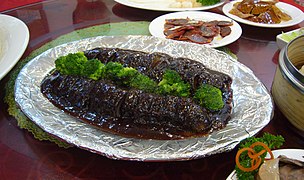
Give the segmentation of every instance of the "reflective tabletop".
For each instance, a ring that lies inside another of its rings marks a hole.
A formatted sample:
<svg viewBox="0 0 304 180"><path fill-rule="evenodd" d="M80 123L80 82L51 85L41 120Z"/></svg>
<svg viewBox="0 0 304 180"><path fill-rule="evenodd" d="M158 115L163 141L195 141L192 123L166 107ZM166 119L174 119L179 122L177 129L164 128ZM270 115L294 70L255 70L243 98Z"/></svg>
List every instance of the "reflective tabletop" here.
<svg viewBox="0 0 304 180"><path fill-rule="evenodd" d="M9 107L4 101L5 93L5 87L10 80L10 73L0 81L0 155L0 179L199 179L225 179L233 170L235 165L234 158L236 154L237 147L231 151L189 161L158 162L141 162L110 159L101 155L75 147L63 148L49 141L39 141L28 131L20 128L15 118L7 112ZM46 44L55 40L63 35L85 28L113 23L126 22L151 22L154 18L170 12L146 10L128 7L111 0L98 0L94 1L84 0L48 0L2 12L1 13L19 18L28 26L30 33L30 40L27 48L20 61L20 62L33 52ZM304 21L297 25L285 28L263 28L240 24L242 28L242 35L238 40L226 46L236 56L238 61L250 68L270 92L278 61L279 51L276 41L276 36L281 33L296 29L304 26ZM292 126L275 105L274 116L270 122L257 136L261 136L265 132L282 135L286 141L282 148L304 148L304 135ZM205 11L223 14L222 6ZM108 32L115 31L116 26L109 26ZM48 47L53 46L51 42Z"/></svg>

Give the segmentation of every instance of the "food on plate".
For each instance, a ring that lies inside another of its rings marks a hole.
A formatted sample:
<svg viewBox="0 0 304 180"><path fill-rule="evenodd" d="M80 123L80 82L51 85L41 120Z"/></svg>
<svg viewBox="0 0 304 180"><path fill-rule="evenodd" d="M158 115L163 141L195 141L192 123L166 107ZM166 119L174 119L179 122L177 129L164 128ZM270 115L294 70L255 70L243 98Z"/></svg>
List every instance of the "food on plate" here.
<svg viewBox="0 0 304 180"><path fill-rule="evenodd" d="M128 0L131 2L142 4L158 6L161 7L161 6L165 7L174 8L193 8L197 7L208 6L216 4L220 2L220 0Z"/></svg>
<svg viewBox="0 0 304 180"><path fill-rule="evenodd" d="M174 8L191 8L204 6L208 6L216 4L220 2L220 0L175 0L175 2L172 2L169 6L169 7Z"/></svg>
<svg viewBox="0 0 304 180"><path fill-rule="evenodd" d="M195 0L198 2L202 4L203 5L213 5L220 2L220 0Z"/></svg>
<svg viewBox="0 0 304 180"><path fill-rule="evenodd" d="M212 42L214 38L219 38L217 37L223 38L227 36L231 33L231 29L232 28L228 27L233 25L233 21L217 21L217 20L205 22L201 20L196 20L188 18L182 18L178 19L167 19L165 20L164 29L164 34L168 39L172 39L181 41L185 41L192 42L200 44L206 44Z"/></svg>
<svg viewBox="0 0 304 180"><path fill-rule="evenodd" d="M288 21L292 19L290 15L287 14L281 10L275 4L279 1L273 0L274 1L255 0L242 0L244 1L234 3L232 9L228 12L230 13L244 19L255 22L259 23L272 24L278 24L284 21Z"/></svg>
<svg viewBox="0 0 304 180"><path fill-rule="evenodd" d="M232 79L227 75L207 68L200 62L184 58L175 58L163 53L148 53L130 50L113 48L98 48L60 57L55 61L56 67L41 83L41 91L47 99L60 109L76 117L105 131L123 136L150 139L180 139L205 135L215 130L225 127L229 120L232 108L232 91L231 87Z"/></svg>
<svg viewBox="0 0 304 180"><path fill-rule="evenodd" d="M176 0L170 4L169 7L172 8L189 8L200 7L205 4L202 4L200 3L195 0ZM217 1L219 0L214 0ZM215 2L214 4L216 4Z"/></svg>
<svg viewBox="0 0 304 180"><path fill-rule="evenodd" d="M257 175L257 179L261 180L276 179L284 179L300 180L304 178L304 162L294 159L292 159L282 155L277 158L270 160L266 161L260 166L259 171Z"/></svg>
<svg viewBox="0 0 304 180"><path fill-rule="evenodd" d="M277 46L278 44L279 49L282 49L289 43L293 40L297 38L302 35L304 35L304 28L300 28L290 31L286 32L282 32L282 33L276 36Z"/></svg>
<svg viewBox="0 0 304 180"><path fill-rule="evenodd" d="M271 149L278 148L282 146L284 142L284 138L280 135L276 136L268 133L263 133L265 134L261 137L251 137L246 139L240 143L238 152L235 159L236 163L235 169L237 176L238 180L246 180L250 179L254 180L257 176L260 167L264 162L267 152L269 153L271 158L269 159L274 159L274 157L271 151Z"/></svg>
<svg viewBox="0 0 304 180"><path fill-rule="evenodd" d="M304 28L300 28L300 29L295 30L291 32L287 33L282 32L281 38L287 42L289 42L299 36L304 35Z"/></svg>

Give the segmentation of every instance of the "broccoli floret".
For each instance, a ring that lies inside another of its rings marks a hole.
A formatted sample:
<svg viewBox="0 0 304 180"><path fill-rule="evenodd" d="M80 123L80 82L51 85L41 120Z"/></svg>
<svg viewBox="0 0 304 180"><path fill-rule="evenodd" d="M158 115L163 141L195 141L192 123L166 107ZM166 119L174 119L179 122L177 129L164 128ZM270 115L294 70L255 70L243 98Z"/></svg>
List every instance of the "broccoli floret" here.
<svg viewBox="0 0 304 180"><path fill-rule="evenodd" d="M106 78L108 78L112 80L116 83L120 85L124 85L148 92L152 92L156 89L157 85L157 83L155 82L147 76L141 74L135 69L131 67L123 67L123 65L119 63L115 62L110 62L105 65L105 74Z"/></svg>
<svg viewBox="0 0 304 180"><path fill-rule="evenodd" d="M139 72L135 69L131 67L126 67L122 69L116 74L116 77L121 84L130 86L130 84L133 78L137 76L138 74L139 76Z"/></svg>
<svg viewBox="0 0 304 180"><path fill-rule="evenodd" d="M209 5L213 5L216 4L220 2L220 0L195 0L205 6Z"/></svg>
<svg viewBox="0 0 304 180"><path fill-rule="evenodd" d="M203 106L211 110L220 110L224 105L222 94L221 90L211 85L207 84L202 84L196 91L193 98L197 100L201 106Z"/></svg>
<svg viewBox="0 0 304 180"><path fill-rule="evenodd" d="M105 69L105 65L98 60L96 59L91 59L93 60L89 60L84 64L84 68L82 74L83 75L87 77L92 79L97 80L104 76Z"/></svg>
<svg viewBox="0 0 304 180"><path fill-rule="evenodd" d="M117 77L120 78L132 78L136 76L139 72L135 69L131 67L126 67L122 69L117 73Z"/></svg>
<svg viewBox="0 0 304 180"><path fill-rule="evenodd" d="M177 72L173 70L166 70L161 81L159 82L158 87L159 85L158 92L159 93L165 95L171 95L183 97L188 97L190 94L190 85L189 83L185 83Z"/></svg>
<svg viewBox="0 0 304 180"><path fill-rule="evenodd" d="M155 91L157 87L157 83L151 79L147 76L145 75L139 74L133 78L130 82L130 86L146 92L155 92Z"/></svg>
<svg viewBox="0 0 304 180"><path fill-rule="evenodd" d="M133 78L137 76L139 73L137 70L131 67L123 67L123 65L117 62L110 62L106 64L105 68L105 72L106 78L113 80L116 83L120 85L125 85L130 86L130 84Z"/></svg>
<svg viewBox="0 0 304 180"><path fill-rule="evenodd" d="M112 80L116 80L117 74L124 68L123 65L117 62L108 62L105 66L105 72L106 78L108 78Z"/></svg>
<svg viewBox="0 0 304 180"><path fill-rule="evenodd" d="M82 72L84 68L84 64L88 61L86 56L85 56L83 52L78 52L76 53L71 53L65 56L62 56L55 60L55 66L58 71L63 74L70 75L81 75Z"/></svg>

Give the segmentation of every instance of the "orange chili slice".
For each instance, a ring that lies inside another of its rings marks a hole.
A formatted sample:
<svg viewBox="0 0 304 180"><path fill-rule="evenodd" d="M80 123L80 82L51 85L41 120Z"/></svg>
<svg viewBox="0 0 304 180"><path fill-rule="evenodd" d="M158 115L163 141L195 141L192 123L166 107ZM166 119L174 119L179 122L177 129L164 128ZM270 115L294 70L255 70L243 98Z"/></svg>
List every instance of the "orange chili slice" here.
<svg viewBox="0 0 304 180"><path fill-rule="evenodd" d="M252 159L257 159L255 158L259 157L267 151L265 150L261 150L261 151L255 154L253 154L249 152L248 151L248 156ZM253 148L252 147L252 149L253 149Z"/></svg>
<svg viewBox="0 0 304 180"><path fill-rule="evenodd" d="M270 156L271 157L266 159L265 157L266 160L273 159L274 159L274 156L271 150L265 143L260 142L257 142L253 143L250 147L250 148L254 148L256 146L262 146L269 154Z"/></svg>
<svg viewBox="0 0 304 180"><path fill-rule="evenodd" d="M254 154L255 154L255 151L251 148L244 148L240 149L237 153L237 154L235 158L236 164L239 168L241 170L245 172L249 172L254 170L260 165L258 164L257 163L248 168L244 167L240 164L239 158L242 153L246 151L250 152Z"/></svg>
<svg viewBox="0 0 304 180"><path fill-rule="evenodd" d="M249 147L243 148L238 151L236 156L235 158L236 164L240 170L244 171L245 172L249 172L254 170L258 168L262 162L262 158L260 156L267 152L269 153L271 157L270 159L273 159L274 157L270 149L265 143L259 142L255 142ZM246 151L248 151L247 154L251 160L251 167L247 168L248 167L243 167L240 163L239 159L241 154ZM257 153L256 153L254 149L252 149L256 146L262 146L264 149Z"/></svg>

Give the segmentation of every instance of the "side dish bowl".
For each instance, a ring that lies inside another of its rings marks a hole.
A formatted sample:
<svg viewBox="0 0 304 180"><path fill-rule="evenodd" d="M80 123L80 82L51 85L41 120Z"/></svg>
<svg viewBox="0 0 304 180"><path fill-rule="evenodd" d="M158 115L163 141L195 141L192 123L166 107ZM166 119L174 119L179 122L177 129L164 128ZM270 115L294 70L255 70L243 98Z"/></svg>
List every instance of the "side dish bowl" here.
<svg viewBox="0 0 304 180"><path fill-rule="evenodd" d="M288 43L294 39L299 36L304 35L304 28L302 28L304 27L300 28L290 31L286 32L282 32L282 33L276 36L276 41L279 48L279 49L283 49Z"/></svg>

